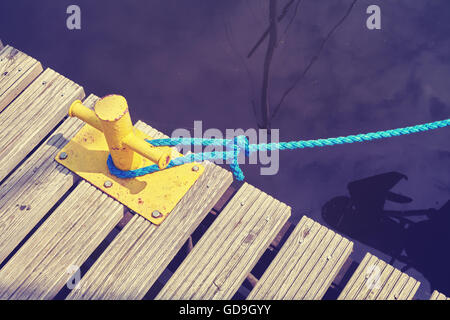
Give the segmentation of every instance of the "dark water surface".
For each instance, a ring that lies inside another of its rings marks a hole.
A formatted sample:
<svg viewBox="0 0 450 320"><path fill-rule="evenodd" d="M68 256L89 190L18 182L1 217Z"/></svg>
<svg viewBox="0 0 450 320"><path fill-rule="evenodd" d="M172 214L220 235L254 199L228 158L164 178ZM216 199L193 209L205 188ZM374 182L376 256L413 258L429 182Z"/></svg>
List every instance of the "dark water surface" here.
<svg viewBox="0 0 450 320"><path fill-rule="evenodd" d="M0 38L83 86L86 92L101 96L111 93L122 94L127 98L133 120L139 119L168 134L178 128L192 129L194 120L203 120L203 129L254 128L261 115L259 111L264 58L267 48L267 39L249 60L246 55L269 25L269 1L206 0L112 1L47 1L0 0ZM304 0L292 5L278 26L279 40L271 66L269 96L272 108L314 58L314 63L286 98L271 126L279 129L281 141L337 136L389 129L449 118L450 107L450 0L357 1L349 15L320 49L329 32L347 12L353 0ZM394 266L411 266L406 272L423 282L417 297L426 297L434 288L450 294L448 245L449 241L450 206L445 204L450 198L450 129L368 143L297 151L285 151L280 154L280 170L276 176L260 176L258 165L243 166L247 181L293 207L292 221L296 223L305 214L327 225L342 221L336 229L355 239L354 259L359 260L368 250L388 262L395 255ZM66 29L66 7L71 4L79 5L82 13L81 30ZM382 30L368 30L366 8L373 4L381 6ZM289 0L278 0L279 13ZM406 214L418 213L419 217L404 220ZM391 213L401 218L379 218ZM252 107L252 100L258 106L256 117Z"/></svg>

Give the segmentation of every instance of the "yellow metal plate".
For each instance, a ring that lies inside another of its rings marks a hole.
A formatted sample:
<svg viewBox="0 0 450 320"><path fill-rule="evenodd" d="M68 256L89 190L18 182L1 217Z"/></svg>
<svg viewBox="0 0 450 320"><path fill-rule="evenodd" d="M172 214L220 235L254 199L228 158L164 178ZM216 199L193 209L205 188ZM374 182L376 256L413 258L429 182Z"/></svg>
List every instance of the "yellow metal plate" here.
<svg viewBox="0 0 450 320"><path fill-rule="evenodd" d="M130 179L121 179L110 174L106 163L109 152L103 133L86 124L67 145L56 156L55 160L109 195L129 208L157 225L161 224L168 215L204 171L204 167L197 163L190 163L159 171L139 177ZM136 129L134 134L145 139L153 139L153 138ZM148 166L155 163L145 158L142 167ZM172 158L183 156L172 148ZM154 218L151 213L158 210L162 215L158 218ZM67 158L63 160L58 156L63 152L67 153ZM104 186L105 181L111 181L112 185L108 188ZM193 170L194 165L198 167L197 171Z"/></svg>

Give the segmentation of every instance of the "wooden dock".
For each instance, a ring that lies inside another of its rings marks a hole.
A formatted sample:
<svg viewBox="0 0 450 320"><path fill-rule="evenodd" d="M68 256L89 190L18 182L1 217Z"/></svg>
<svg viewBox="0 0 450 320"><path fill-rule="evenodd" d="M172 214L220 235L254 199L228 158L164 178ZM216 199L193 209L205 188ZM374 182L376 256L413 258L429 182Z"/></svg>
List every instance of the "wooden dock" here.
<svg viewBox="0 0 450 320"><path fill-rule="evenodd" d="M99 97L92 95L86 96L82 87L51 69L44 69L39 62L11 46L2 47L0 42L0 298L5 299L179 299L323 299L327 292L335 290L339 299L412 299L419 286L419 282L368 253L346 284L339 280L346 271L353 246L352 242L306 216L295 226L289 227L290 207L251 185L244 183L236 191L231 187L233 180L231 172L209 162L204 163L205 171L162 224L157 226L122 205L57 163L53 158L84 124L79 119L67 117L68 108L75 99L84 99L85 106L92 107ZM166 136L143 122L137 122L134 126L158 139ZM81 270L80 281L73 287L69 286L77 269ZM445 295L435 292L431 299L445 299ZM255 270L260 270L261 276L254 277Z"/></svg>

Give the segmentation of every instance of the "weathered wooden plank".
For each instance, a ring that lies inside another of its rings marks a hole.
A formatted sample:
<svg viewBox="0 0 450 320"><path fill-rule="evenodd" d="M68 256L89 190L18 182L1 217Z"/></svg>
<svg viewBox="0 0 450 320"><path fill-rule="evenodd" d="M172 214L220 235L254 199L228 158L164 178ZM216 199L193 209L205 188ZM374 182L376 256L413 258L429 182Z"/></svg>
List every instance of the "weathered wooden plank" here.
<svg viewBox="0 0 450 320"><path fill-rule="evenodd" d="M394 299L399 300L412 300L420 285L420 282L410 277L407 284L399 294L398 297L394 296Z"/></svg>
<svg viewBox="0 0 450 320"><path fill-rule="evenodd" d="M56 162L54 158L58 152L75 134L83 126L83 122L75 118L69 118L60 125L44 143L19 167L2 183L0 190L0 262L2 262L56 203L69 189L74 183L75 177L71 172ZM92 94L83 103L90 108L98 98Z"/></svg>
<svg viewBox="0 0 450 320"><path fill-rule="evenodd" d="M43 71L41 64L33 58L18 50L10 46L7 46L0 50L0 112L21 92Z"/></svg>
<svg viewBox="0 0 450 320"><path fill-rule="evenodd" d="M372 272L371 269L366 269L366 276L367 279L364 285L362 286L357 294L357 300L370 300L374 299L379 292L386 281L390 276L394 268L388 268L389 265L385 262L379 259L378 259ZM373 281L370 280L373 279Z"/></svg>
<svg viewBox="0 0 450 320"><path fill-rule="evenodd" d="M300 221L283 246L278 254L272 262L247 298L252 300L279 299L300 299L317 300L321 299L344 263L352 251L353 243L309 218L304 216Z"/></svg>
<svg viewBox="0 0 450 320"><path fill-rule="evenodd" d="M72 266L78 267L82 265L89 256L120 220L122 218L124 209L122 205L86 182L82 181L75 189L50 216L6 264L0 271L0 299L51 299L60 291L67 282L69 277L68 271Z"/></svg>
<svg viewBox="0 0 450 320"><path fill-rule="evenodd" d="M83 88L52 70L48 68L0 114L0 181L5 178L12 169L66 116L71 102L77 99L82 99L84 96Z"/></svg>
<svg viewBox="0 0 450 320"><path fill-rule="evenodd" d="M326 249L307 277L303 272L303 277L298 277L293 284L292 288L297 290L291 298L297 300L321 300L331 285L333 281L350 255L353 249L353 243L337 234L334 234L333 238L330 244ZM289 293L285 296L289 298ZM303 282L300 281L301 278Z"/></svg>
<svg viewBox="0 0 450 320"><path fill-rule="evenodd" d="M282 203L254 187L245 183L238 191L186 258L155 299L231 299L253 267L290 216L290 207Z"/></svg>
<svg viewBox="0 0 450 320"><path fill-rule="evenodd" d="M367 253L362 261L338 298L340 300L367 300L371 299L376 300L411 300L418 289L420 282L394 268L385 262L369 253Z"/></svg>
<svg viewBox="0 0 450 320"><path fill-rule="evenodd" d="M372 256L373 255L366 254L361 262L344 288L338 298L343 298L349 296L355 295L360 289L364 280L366 279L366 275L365 271L366 267L371 266L370 268L374 268L376 261L376 257Z"/></svg>
<svg viewBox="0 0 450 320"><path fill-rule="evenodd" d="M447 297L443 294L436 290L434 292L433 290L432 296L431 294L430 300L450 300L450 298Z"/></svg>
<svg viewBox="0 0 450 320"><path fill-rule="evenodd" d="M386 300L388 296L401 276L401 271L395 268L388 264L386 264L386 270L381 274L379 282L378 286L380 286L379 290L372 290L368 295L367 300Z"/></svg>
<svg viewBox="0 0 450 320"><path fill-rule="evenodd" d="M231 184L232 180L231 173L209 162L205 162L205 171L177 205L166 220L160 226L156 226L136 214L100 257L82 278L80 288L71 292L67 299L141 299L155 282L192 233ZM167 137L139 121L135 127L156 138Z"/></svg>
<svg viewBox="0 0 450 320"><path fill-rule="evenodd" d="M288 274L288 270L283 269L283 261L287 259L289 265L289 259L292 258L292 264L302 255L298 253L295 255L295 243L300 243L305 246L309 246L310 242L315 237L311 236L311 232L316 233L318 229L319 225L310 219L303 217L296 227L298 237L290 236L274 260L269 267L271 270L275 270L278 272L265 272L262 278L258 282L249 295L247 299L255 299L256 296L261 297L265 297L269 292L269 287L262 284L267 283L271 283L272 286L275 285L279 286ZM273 289L278 290L275 286Z"/></svg>

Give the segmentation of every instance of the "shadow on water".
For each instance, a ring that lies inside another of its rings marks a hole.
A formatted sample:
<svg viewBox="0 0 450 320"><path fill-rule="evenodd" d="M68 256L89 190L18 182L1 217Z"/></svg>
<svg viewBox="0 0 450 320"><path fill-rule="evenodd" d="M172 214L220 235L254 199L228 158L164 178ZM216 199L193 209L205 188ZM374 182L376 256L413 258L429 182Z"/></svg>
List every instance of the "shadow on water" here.
<svg viewBox="0 0 450 320"><path fill-rule="evenodd" d="M386 201L403 204L413 202L412 198L389 191L403 179L407 180L406 176L397 172L389 172L354 181L348 183L349 196L338 196L328 201L322 208L322 216L326 223L342 233L365 244L383 252L392 257L390 264L399 261L405 264L401 271L414 268L423 274L430 282L432 288L437 289L446 294L450 295L450 280L447 273L450 268L450 261L447 257L445 249L450 242L450 200L440 208L435 208L403 211L385 210Z"/></svg>

